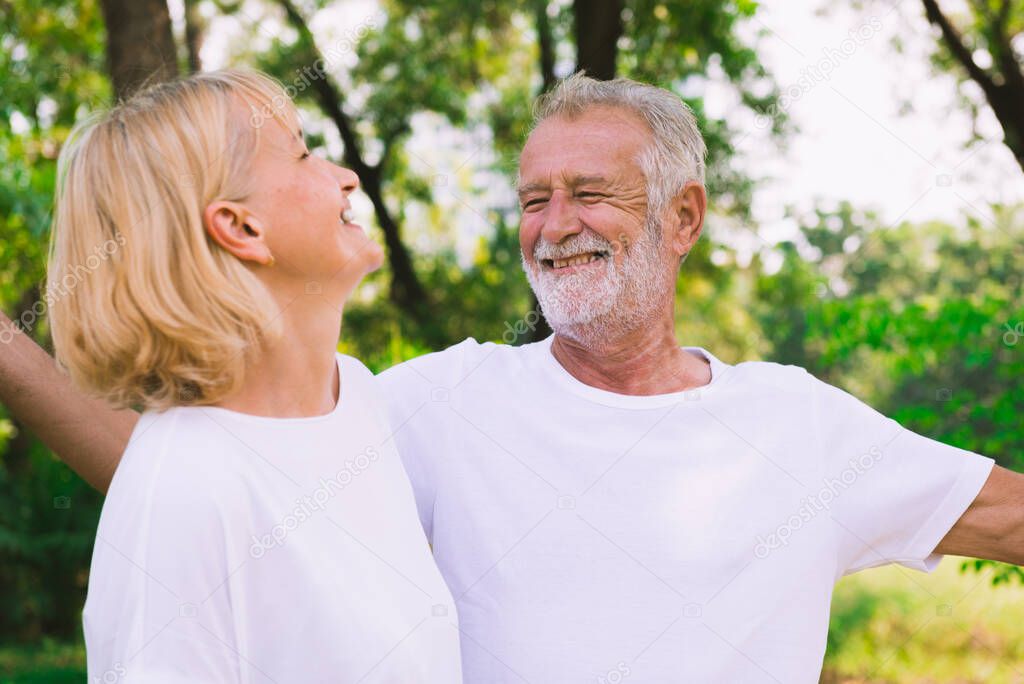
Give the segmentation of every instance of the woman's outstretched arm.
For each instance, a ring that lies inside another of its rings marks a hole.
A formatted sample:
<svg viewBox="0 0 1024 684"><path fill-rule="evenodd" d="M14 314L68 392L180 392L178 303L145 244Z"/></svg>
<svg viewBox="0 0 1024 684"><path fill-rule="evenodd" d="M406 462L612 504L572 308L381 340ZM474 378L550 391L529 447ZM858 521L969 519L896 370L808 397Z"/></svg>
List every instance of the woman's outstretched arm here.
<svg viewBox="0 0 1024 684"><path fill-rule="evenodd" d="M54 360L30 338L19 330L6 316L0 313L0 395L0 401L19 422L28 428L86 481L101 492L105 493L139 416L133 411L115 409L101 400L87 396L73 388L68 377L59 370Z"/></svg>

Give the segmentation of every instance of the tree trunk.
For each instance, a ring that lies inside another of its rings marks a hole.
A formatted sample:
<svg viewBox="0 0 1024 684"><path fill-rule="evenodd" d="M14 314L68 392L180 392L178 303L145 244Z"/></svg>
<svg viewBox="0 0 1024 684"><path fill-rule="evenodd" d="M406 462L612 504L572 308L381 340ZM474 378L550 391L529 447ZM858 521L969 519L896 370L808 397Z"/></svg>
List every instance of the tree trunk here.
<svg viewBox="0 0 1024 684"><path fill-rule="evenodd" d="M165 0L100 0L107 32L107 57L108 67L117 100L124 99L144 84L166 81L178 76L176 49L171 28L171 21Z"/></svg>
<svg viewBox="0 0 1024 684"><path fill-rule="evenodd" d="M362 147L352 122L344 111L341 94L323 69L326 62L316 45L305 19L290 0L278 0L286 14L289 22L306 44L311 54L312 84L321 108L326 116L331 119L337 128L344 144L344 163L359 176L362 189L369 197L374 207L378 223L383 231L392 279L390 293L392 300L406 313L421 322L425 321L428 308L427 295L415 272L410 255L402 239L400 225L386 206L382 186L381 165L369 166L362 155Z"/></svg>
<svg viewBox="0 0 1024 684"><path fill-rule="evenodd" d="M1004 131L1004 143L1014 155L1022 171L1024 171L1024 87L1014 90L1010 89L1008 83L1004 86L999 88L995 97L988 100Z"/></svg>
<svg viewBox="0 0 1024 684"><path fill-rule="evenodd" d="M625 29L622 20L623 0L573 0L574 32L577 48L577 70L584 70L589 77L601 80L615 79L618 41ZM554 49L547 12L547 0L536 0L535 10L540 56L540 67L543 81L542 92L546 92L552 88L555 82L554 69ZM541 310L536 294L531 292L532 309L539 314L537 324L524 341L538 341L550 335L552 331Z"/></svg>
<svg viewBox="0 0 1024 684"><path fill-rule="evenodd" d="M623 0L574 0L573 6L574 16L574 29L577 48L577 70L584 70L588 76L600 80L609 80L615 78L618 39L622 36L624 28L622 18Z"/></svg>
<svg viewBox="0 0 1024 684"><path fill-rule="evenodd" d="M202 67L200 53L203 41L205 27L199 11L199 0L185 0L185 39L188 56L188 63L189 73L196 73L201 71Z"/></svg>
<svg viewBox="0 0 1024 684"><path fill-rule="evenodd" d="M548 12L549 0L534 0L535 19L538 38L540 67L542 79L541 93L547 92L553 88L556 82L554 71L555 57L555 50Z"/></svg>

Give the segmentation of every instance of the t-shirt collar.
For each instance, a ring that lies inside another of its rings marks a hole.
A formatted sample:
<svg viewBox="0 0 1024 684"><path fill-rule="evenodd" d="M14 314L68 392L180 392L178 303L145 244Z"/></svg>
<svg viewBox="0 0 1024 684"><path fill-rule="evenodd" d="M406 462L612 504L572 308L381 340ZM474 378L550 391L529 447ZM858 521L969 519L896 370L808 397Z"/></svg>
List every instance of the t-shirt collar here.
<svg viewBox="0 0 1024 684"><path fill-rule="evenodd" d="M573 376L560 364L551 351L554 333L543 340L533 345L541 371L550 376L552 380L562 387L585 399L598 403L621 408L646 409L678 404L697 406L701 400L713 394L723 384L732 366L720 360L703 347L682 347L683 350L700 355L709 361L712 378L709 383L701 387L686 391L663 394L638 396L621 394L593 387L580 381Z"/></svg>

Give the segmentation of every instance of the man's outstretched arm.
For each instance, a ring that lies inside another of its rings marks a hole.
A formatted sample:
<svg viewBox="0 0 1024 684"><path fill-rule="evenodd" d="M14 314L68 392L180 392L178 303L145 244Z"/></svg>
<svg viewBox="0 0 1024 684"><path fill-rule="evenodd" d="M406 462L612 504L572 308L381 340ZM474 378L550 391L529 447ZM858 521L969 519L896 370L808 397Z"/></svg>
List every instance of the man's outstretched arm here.
<svg viewBox="0 0 1024 684"><path fill-rule="evenodd" d="M59 370L54 360L28 336L19 331L2 339L11 338L9 342L0 343L0 400L22 425L26 426L88 483L102 492L106 491L139 416L134 411L114 409L102 400L89 397L73 388L68 377ZM17 329L6 316L0 313L0 329L13 332Z"/></svg>
<svg viewBox="0 0 1024 684"><path fill-rule="evenodd" d="M984 486L973 502L939 544L935 553L958 555L1006 562L1024 566L1024 475L995 465Z"/></svg>

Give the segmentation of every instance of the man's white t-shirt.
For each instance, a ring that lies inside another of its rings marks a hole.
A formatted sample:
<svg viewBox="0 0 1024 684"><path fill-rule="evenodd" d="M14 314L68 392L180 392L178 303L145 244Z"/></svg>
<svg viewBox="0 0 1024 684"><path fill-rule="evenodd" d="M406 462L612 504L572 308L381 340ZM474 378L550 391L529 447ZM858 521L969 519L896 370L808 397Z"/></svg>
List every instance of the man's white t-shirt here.
<svg viewBox="0 0 1024 684"><path fill-rule="evenodd" d="M471 341L407 362L381 374L396 440L415 489L420 516L459 611L466 684L602 682L818 682L825 648L832 588L837 578L860 569L893 562L928 572L942 559L932 551L981 490L994 461L916 435L842 391L820 381L801 368L761 362L727 365L703 349L689 350L710 361L712 383L687 393L626 397L577 382L551 355L551 339L518 348Z"/></svg>
<svg viewBox="0 0 1024 684"><path fill-rule="evenodd" d="M333 413L319 417L292 419L260 418L217 408L179 408L143 415L117 470L103 508L93 555L84 619L89 681L155 684L210 682L352 682L457 684L461 679L457 620L451 596L433 561L417 516L411 486L393 445L374 377L359 361L339 354L340 398Z"/></svg>

